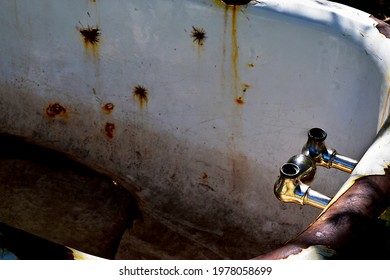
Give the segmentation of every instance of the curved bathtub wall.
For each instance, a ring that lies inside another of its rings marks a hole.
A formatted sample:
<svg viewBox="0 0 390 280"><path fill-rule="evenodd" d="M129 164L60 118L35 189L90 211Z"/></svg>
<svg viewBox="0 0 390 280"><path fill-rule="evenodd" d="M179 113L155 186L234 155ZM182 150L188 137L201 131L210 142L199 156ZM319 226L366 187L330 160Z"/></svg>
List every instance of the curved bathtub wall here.
<svg viewBox="0 0 390 280"><path fill-rule="evenodd" d="M367 14L347 7L320 1L252 1L248 6L227 6L218 0L55 1L33 0L28 2L16 0L0 3L1 38L0 83L0 132L26 137L34 143L58 150L119 181L138 197L145 219L151 218L222 258L244 258L256 256L282 243L305 227L319 212L313 209L282 204L273 195L273 185L279 174L279 168L290 156L299 152L306 139L306 131L312 127L321 127L329 133L328 143L345 155L359 159L370 144L388 112L390 75L389 41L375 27L376 23ZM336 171L326 171L315 180L315 189L332 196L348 177Z"/></svg>

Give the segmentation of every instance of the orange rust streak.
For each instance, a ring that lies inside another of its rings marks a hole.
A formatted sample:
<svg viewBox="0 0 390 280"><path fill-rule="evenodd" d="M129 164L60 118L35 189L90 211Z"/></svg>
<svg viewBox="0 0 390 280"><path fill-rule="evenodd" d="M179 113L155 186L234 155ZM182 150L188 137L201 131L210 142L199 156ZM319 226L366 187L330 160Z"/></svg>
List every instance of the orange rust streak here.
<svg viewBox="0 0 390 280"><path fill-rule="evenodd" d="M239 54L238 49L239 49L238 45L237 36L237 7L233 5L232 10L232 55L234 71L234 76L236 80L239 80L238 67L238 62Z"/></svg>

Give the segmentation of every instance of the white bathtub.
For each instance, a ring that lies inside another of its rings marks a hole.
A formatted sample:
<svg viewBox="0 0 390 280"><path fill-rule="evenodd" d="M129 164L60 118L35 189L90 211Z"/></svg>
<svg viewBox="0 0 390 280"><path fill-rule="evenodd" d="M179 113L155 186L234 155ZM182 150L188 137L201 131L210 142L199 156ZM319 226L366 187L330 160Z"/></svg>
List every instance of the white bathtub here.
<svg viewBox="0 0 390 280"><path fill-rule="evenodd" d="M312 221L320 211L307 207L283 204L273 195L273 185L279 174L279 168L289 157L299 152L306 140L306 131L312 127L320 127L328 132L327 144L343 154L359 160L368 147L388 114L390 89L390 40L379 32L374 21L364 12L324 1L290 0L252 1L248 6L227 6L218 0L148 0L76 1L15 0L1 2L0 7L0 132L22 136L33 142L62 152L118 181L136 196L145 218L152 217L190 241L211 251L221 258L254 257L286 241ZM333 196L348 176L337 171L321 171L313 183L313 188Z"/></svg>

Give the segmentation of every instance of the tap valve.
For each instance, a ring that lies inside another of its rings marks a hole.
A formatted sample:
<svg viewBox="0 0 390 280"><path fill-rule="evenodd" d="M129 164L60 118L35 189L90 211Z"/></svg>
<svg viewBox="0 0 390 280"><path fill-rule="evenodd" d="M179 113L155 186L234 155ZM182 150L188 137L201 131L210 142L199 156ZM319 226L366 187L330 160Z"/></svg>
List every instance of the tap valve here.
<svg viewBox="0 0 390 280"><path fill-rule="evenodd" d="M324 209L332 199L310 188L307 184L313 180L316 172L316 166L320 166L328 168L335 168L350 173L354 169L358 162L345 156L339 154L333 149L326 147L325 142L327 135L325 131L320 128L313 128L309 130L307 143L302 147L302 153L292 157L280 168L280 176L274 186L274 192L278 199L284 202L293 202L302 205L310 205Z"/></svg>
<svg viewBox="0 0 390 280"><path fill-rule="evenodd" d="M306 183L310 182L314 177L316 169L315 162L309 157L301 154L293 157L280 168L280 176L274 187L274 192L278 199L284 202L291 202L303 205L311 205L318 208L324 209L330 200L332 199L310 188Z"/></svg>
<svg viewBox="0 0 390 280"><path fill-rule="evenodd" d="M357 161L355 160L339 154L333 149L326 147L325 141L327 134L323 129L319 128L311 128L308 133L308 140L306 144L302 147L302 153L313 158L317 165L322 166L328 168L335 168L341 170L345 172L351 173L354 168L357 164Z"/></svg>

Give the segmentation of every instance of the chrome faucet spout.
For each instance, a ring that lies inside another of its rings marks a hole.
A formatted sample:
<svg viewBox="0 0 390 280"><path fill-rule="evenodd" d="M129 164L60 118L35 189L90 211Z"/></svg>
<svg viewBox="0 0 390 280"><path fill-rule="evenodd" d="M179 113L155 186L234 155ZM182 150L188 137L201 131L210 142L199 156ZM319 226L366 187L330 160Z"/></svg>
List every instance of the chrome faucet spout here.
<svg viewBox="0 0 390 280"><path fill-rule="evenodd" d="M339 154L333 149L326 147L325 142L327 135L325 131L320 128L311 128L308 133L308 140L302 149L302 153L307 156L311 157L316 163L316 165L322 166L328 168L335 168L341 170L345 172L351 173L353 169L354 169L358 162L355 160Z"/></svg>
<svg viewBox="0 0 390 280"><path fill-rule="evenodd" d="M280 176L274 186L274 193L278 199L284 202L291 202L303 205L309 205L324 209L331 199L328 197L312 189L303 182L310 182L314 177L316 169L314 161L309 157L301 154L291 158L288 162L281 167L280 172Z"/></svg>

